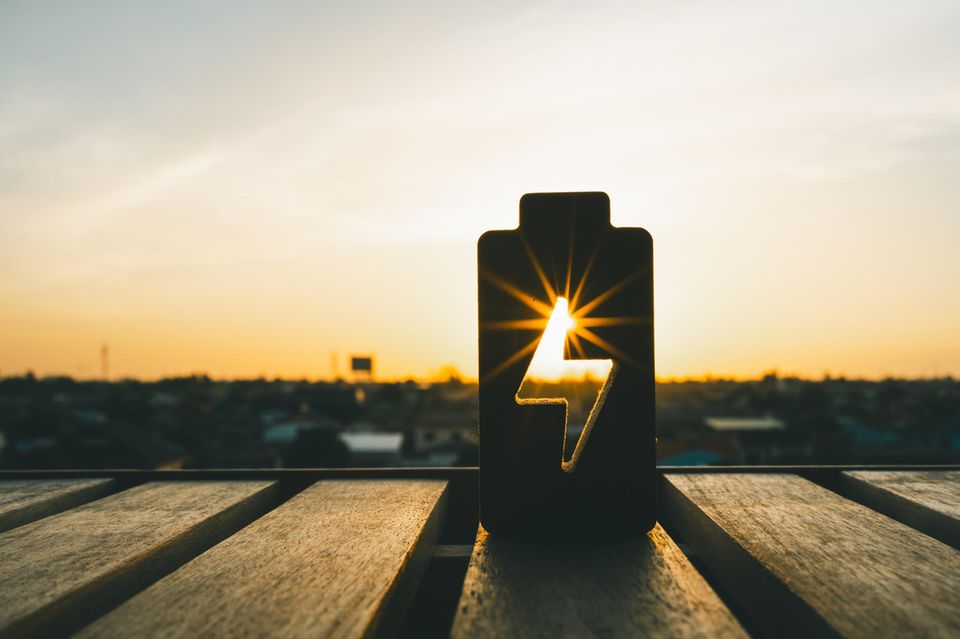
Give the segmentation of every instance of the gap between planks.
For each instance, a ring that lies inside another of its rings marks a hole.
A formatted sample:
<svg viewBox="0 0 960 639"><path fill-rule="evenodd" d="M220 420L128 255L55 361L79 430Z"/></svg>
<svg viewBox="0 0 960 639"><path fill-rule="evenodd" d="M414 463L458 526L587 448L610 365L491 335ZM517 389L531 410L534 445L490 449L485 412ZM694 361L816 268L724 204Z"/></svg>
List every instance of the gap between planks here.
<svg viewBox="0 0 960 639"><path fill-rule="evenodd" d="M469 566L451 636L458 639L480 637L747 637L737 620L660 525L639 539L587 546L548 545L493 538L481 529Z"/></svg>
<svg viewBox="0 0 960 639"><path fill-rule="evenodd" d="M664 475L661 502L666 518L762 630L774 636L956 636L960 631L960 602L956 596L960 583L960 552L868 508L792 474Z"/></svg>
<svg viewBox="0 0 960 639"><path fill-rule="evenodd" d="M88 626L78 635L82 638L123 636L284 637L363 637L391 635L397 631L433 552L443 519L448 482L440 480L331 480L318 482Z"/></svg>
<svg viewBox="0 0 960 639"><path fill-rule="evenodd" d="M218 482L192 481L148 483L19 527L0 535L0 635L7 637L64 635L83 625L214 544L273 507L282 494L278 482L262 481Z"/></svg>
<svg viewBox="0 0 960 639"><path fill-rule="evenodd" d="M960 471L853 471L841 473L837 488L840 493L889 516L956 548L960 548Z"/></svg>
<svg viewBox="0 0 960 639"><path fill-rule="evenodd" d="M87 502L95 500L117 491L120 487L115 480L107 479L23 479L0 481L0 533L8 530L69 509Z"/></svg>

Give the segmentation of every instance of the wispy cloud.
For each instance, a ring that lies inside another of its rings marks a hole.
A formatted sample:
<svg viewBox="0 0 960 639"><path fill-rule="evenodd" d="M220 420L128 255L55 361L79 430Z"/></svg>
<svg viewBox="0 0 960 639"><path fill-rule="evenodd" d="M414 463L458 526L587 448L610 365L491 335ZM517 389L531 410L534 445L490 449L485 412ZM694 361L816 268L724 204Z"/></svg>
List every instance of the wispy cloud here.
<svg viewBox="0 0 960 639"><path fill-rule="evenodd" d="M0 286L4 302L26 307L40 299L68 320L84 290L119 307L134 294L181 300L198 318L242 295L229 278L267 289L270 271L290 290L357 296L388 250L405 257L389 268L391 286L409 297L422 296L424 286L473 290L472 240L484 229L516 225L516 200L524 191L602 188L613 195L615 222L648 226L657 238L660 360L675 374L804 362L803 349L829 359L828 346L785 345L780 360L759 364L770 346L744 343L731 355L721 333L687 325L685 317L709 315L719 327L742 321L747 334L773 330L736 309L768 307L771 299L801 315L799 295L827 315L838 308L823 300L851 299L846 315L885 303L887 292L851 270L876 273L893 246L903 242L923 255L890 278L914 291L916 315L938 318L902 330L944 336L939 323L960 320L960 309L942 304L960 274L945 238L958 231L954 182L960 124L960 9L955 2L931 1L907 8L900 2L638 3L382 3L162 3L155 6L103 1L74 7L41 2L0 5L0 266L9 277ZM473 368L470 304L437 312L445 322L430 329L458 346L452 360L467 371ZM351 311L368 318L384 314L375 296L363 297ZM323 333L332 345L350 332L334 317L324 319ZM410 370L448 357L436 351L395 365ZM813 229L801 251L783 226ZM833 341L860 339L840 316ZM787 319L774 338L788 341L797 324ZM882 366L914 370L920 364L903 359ZM718 290L732 299L726 308L713 307ZM321 266L347 281L332 283L320 275Z"/></svg>

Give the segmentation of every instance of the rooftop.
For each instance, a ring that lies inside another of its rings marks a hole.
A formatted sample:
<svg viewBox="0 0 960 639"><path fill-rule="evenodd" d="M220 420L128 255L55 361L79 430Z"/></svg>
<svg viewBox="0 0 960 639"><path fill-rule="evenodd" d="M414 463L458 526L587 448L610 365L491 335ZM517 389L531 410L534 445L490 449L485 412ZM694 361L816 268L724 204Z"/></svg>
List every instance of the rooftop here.
<svg viewBox="0 0 960 639"><path fill-rule="evenodd" d="M703 422L711 428L717 431L727 432L740 431L755 431L780 430L785 428L785 424L780 420L771 416L763 417L706 417Z"/></svg>

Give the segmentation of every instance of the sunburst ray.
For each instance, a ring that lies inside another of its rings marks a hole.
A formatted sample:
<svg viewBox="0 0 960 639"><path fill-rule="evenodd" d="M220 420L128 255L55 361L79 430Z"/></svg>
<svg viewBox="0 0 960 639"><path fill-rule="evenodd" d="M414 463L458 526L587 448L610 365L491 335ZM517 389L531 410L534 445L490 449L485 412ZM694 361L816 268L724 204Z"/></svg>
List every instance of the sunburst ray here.
<svg viewBox="0 0 960 639"><path fill-rule="evenodd" d="M495 377L514 364L526 355L534 351L542 337L538 335L534 339L520 350L512 355L506 360L497 366L482 379L480 383L484 383Z"/></svg>
<svg viewBox="0 0 960 639"><path fill-rule="evenodd" d="M626 286L641 276L645 270L639 270L629 275L625 278L588 302L579 307L575 307L571 314L576 319L582 318L592 310L616 294Z"/></svg>
<svg viewBox="0 0 960 639"><path fill-rule="evenodd" d="M586 282L588 278L596 257L599 245L599 243L594 245L594 246L583 273L580 278L575 291L570 301L570 308L574 309L577 308L578 303Z"/></svg>
<svg viewBox="0 0 960 639"><path fill-rule="evenodd" d="M482 330L536 330L543 331L546 327L548 322L548 318L538 318L534 319L504 321L486 322L480 325Z"/></svg>
<svg viewBox="0 0 960 639"><path fill-rule="evenodd" d="M485 270L481 272L481 276L505 292L545 317L549 317L552 311L552 307L538 300L534 297L524 292L517 287L496 275Z"/></svg>
<svg viewBox="0 0 960 639"><path fill-rule="evenodd" d="M626 316L624 317L582 317L577 319L577 325L582 327L591 328L614 326L645 325L651 322L650 316Z"/></svg>
<svg viewBox="0 0 960 639"><path fill-rule="evenodd" d="M555 303L557 298L557 294L550 283L543 269L535 255L526 238L521 234L522 244L539 279L549 300L551 305Z"/></svg>
<svg viewBox="0 0 960 639"><path fill-rule="evenodd" d="M576 325L573 330L580 336L598 346L614 356L615 359L627 363L636 368L641 368L641 365L637 361L609 342L600 337L588 329Z"/></svg>
<svg viewBox="0 0 960 639"><path fill-rule="evenodd" d="M586 355L579 338L574 329L568 333L568 337L575 350L581 359L587 359Z"/></svg>

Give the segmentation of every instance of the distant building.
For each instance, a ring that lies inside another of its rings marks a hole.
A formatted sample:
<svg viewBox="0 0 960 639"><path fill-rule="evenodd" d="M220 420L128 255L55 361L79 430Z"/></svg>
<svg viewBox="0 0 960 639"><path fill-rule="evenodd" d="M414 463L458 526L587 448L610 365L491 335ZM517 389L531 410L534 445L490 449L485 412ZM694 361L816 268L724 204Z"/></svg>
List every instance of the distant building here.
<svg viewBox="0 0 960 639"><path fill-rule="evenodd" d="M768 415L760 417L705 417L704 424L721 439L728 439L736 451L736 459L730 461L740 464L763 464L796 463L810 458L813 454L813 444L804 434L790 431L782 420Z"/></svg>
<svg viewBox="0 0 960 639"><path fill-rule="evenodd" d="M780 420L771 416L766 416L762 417L706 417L703 422L713 430L720 432L754 432L759 431L782 430L785 428L785 424Z"/></svg>
<svg viewBox="0 0 960 639"><path fill-rule="evenodd" d="M350 454L351 465L359 467L376 466L392 466L398 464L403 437L403 433L373 432L343 432L338 435L348 449Z"/></svg>
<svg viewBox="0 0 960 639"><path fill-rule="evenodd" d="M468 458L478 445L478 436L474 410L470 404L462 405L445 405L424 410L407 431L404 446L404 464L412 466L445 466L456 465L463 459Z"/></svg>
<svg viewBox="0 0 960 639"><path fill-rule="evenodd" d="M273 421L264 426L262 438L265 443L279 445L295 443L302 431L316 429L325 429L329 430L337 428L338 421L323 415L308 416L303 414L286 419Z"/></svg>
<svg viewBox="0 0 960 639"><path fill-rule="evenodd" d="M682 452L672 456L659 460L659 464L665 466L693 466L716 465L723 461L723 456L711 451L700 449L695 449Z"/></svg>
<svg viewBox="0 0 960 639"><path fill-rule="evenodd" d="M367 415L351 421L344 427L344 432L357 433L364 433L387 432L396 430L392 425L378 416L372 415Z"/></svg>

